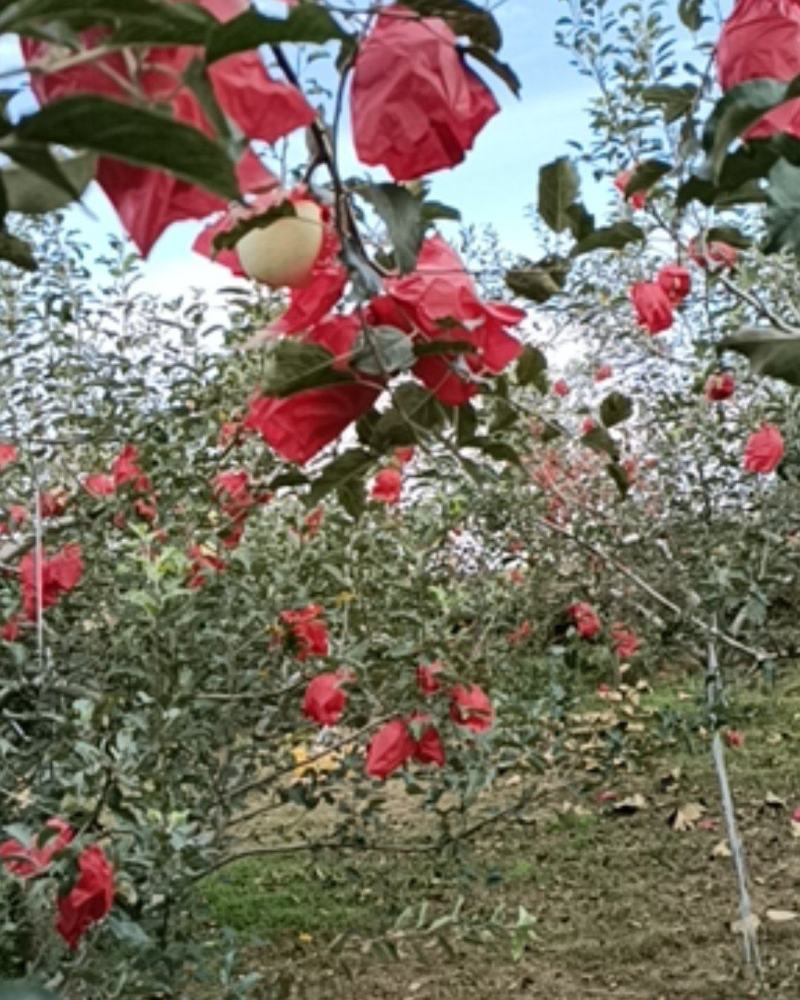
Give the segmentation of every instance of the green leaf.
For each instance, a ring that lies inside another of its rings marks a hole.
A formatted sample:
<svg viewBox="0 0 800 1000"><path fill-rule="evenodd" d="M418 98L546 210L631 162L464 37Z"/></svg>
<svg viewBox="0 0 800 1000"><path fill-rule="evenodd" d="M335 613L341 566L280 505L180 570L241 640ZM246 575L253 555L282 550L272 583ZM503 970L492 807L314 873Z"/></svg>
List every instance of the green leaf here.
<svg viewBox="0 0 800 1000"><path fill-rule="evenodd" d="M356 432L359 442L366 445L372 444L373 433L382 415L373 407L365 413L360 416L356 422L355 427Z"/></svg>
<svg viewBox="0 0 800 1000"><path fill-rule="evenodd" d="M612 427L628 419L631 415L633 408L630 398L614 390L602 400L599 410L601 419L606 428Z"/></svg>
<svg viewBox="0 0 800 1000"><path fill-rule="evenodd" d="M344 383L354 381L349 376L338 371L333 368L334 359L331 353L318 345L304 342L293 338L287 338L277 341L270 349L266 364L266 371L261 380L261 390L266 395L279 398L286 397L307 389Z"/></svg>
<svg viewBox="0 0 800 1000"><path fill-rule="evenodd" d="M362 515L366 505L365 484L362 478L354 478L338 485L336 491L338 500L347 513L357 521Z"/></svg>
<svg viewBox="0 0 800 1000"><path fill-rule="evenodd" d="M800 167L794 166L784 160L779 160L770 172L767 193L770 204L766 217L767 233L763 248L764 252L771 253L787 248L800 254L800 185Z"/></svg>
<svg viewBox="0 0 800 1000"><path fill-rule="evenodd" d="M355 344L351 362L352 367L365 374L377 376L388 375L411 368L416 359L413 343L407 333L390 326L380 326L362 329Z"/></svg>
<svg viewBox="0 0 800 1000"><path fill-rule="evenodd" d="M533 385L542 393L546 392L548 387L546 374L548 363L546 358L542 351L535 347L529 345L524 347L523 351L517 363L516 370L517 381L522 385Z"/></svg>
<svg viewBox="0 0 800 1000"><path fill-rule="evenodd" d="M183 74L183 82L197 100L205 116L218 136L228 142L234 140L230 124L217 100L215 91L204 60L199 57L190 61Z"/></svg>
<svg viewBox="0 0 800 1000"><path fill-rule="evenodd" d="M735 203L735 194L745 188L750 188L750 198L746 194L747 200L752 200L752 185L769 173L779 156L777 137L771 140L758 140L749 142L725 157L720 174L715 183L706 172L690 176L679 188L676 201L677 207L683 207L693 200L698 200L708 206L715 204ZM765 197L762 192L760 200Z"/></svg>
<svg viewBox="0 0 800 1000"><path fill-rule="evenodd" d="M414 343L413 348L416 357L451 355L474 353L475 349L475 345L467 341L455 340L432 340L430 341L418 341Z"/></svg>
<svg viewBox="0 0 800 1000"><path fill-rule="evenodd" d="M527 267L515 267L505 273L505 283L515 294L539 303L543 303L564 289L569 269L569 261L559 257L549 257Z"/></svg>
<svg viewBox="0 0 800 1000"><path fill-rule="evenodd" d="M355 192L369 203L375 210L386 226L389 238L394 249L396 264L402 274L409 273L414 270L424 234L422 211L422 203L403 186L391 183L362 184L355 187Z"/></svg>
<svg viewBox="0 0 800 1000"><path fill-rule="evenodd" d="M561 157L541 167L539 173L538 200L538 211L545 223L554 231L558 233L570 228L569 208L575 201L579 192L579 177L572 162L566 157Z"/></svg>
<svg viewBox="0 0 800 1000"><path fill-rule="evenodd" d="M590 235L595 230L595 221L594 217L586 208L582 202L577 201L568 207L566 212L568 219L569 228L574 238L579 241Z"/></svg>
<svg viewBox="0 0 800 1000"><path fill-rule="evenodd" d="M544 303L562 290L548 271L540 268L532 268L526 269L516 268L506 272L505 282L514 294L539 303Z"/></svg>
<svg viewBox="0 0 800 1000"><path fill-rule="evenodd" d="M2 980L0 984L0 1000L59 1000L59 996L36 983L28 980Z"/></svg>
<svg viewBox="0 0 800 1000"><path fill-rule="evenodd" d="M788 85L777 80L765 79L756 79L732 88L717 103L704 128L703 144L708 156L709 171L714 180L719 180L727 151L731 143L769 111L800 93L800 78L796 78Z"/></svg>
<svg viewBox="0 0 800 1000"><path fill-rule="evenodd" d="M104 40L104 44L204 44L209 28L218 22L202 8L189 4L174 5L148 0L49 0L18 0L7 4L0 14L0 33L29 33L44 26L53 19L63 22L76 31L95 25L115 26L121 18L122 23L110 38Z"/></svg>
<svg viewBox="0 0 800 1000"><path fill-rule="evenodd" d="M714 242L724 242L738 249L746 250L752 246L753 241L739 229L733 226L713 226L706 231L705 239L707 243Z"/></svg>
<svg viewBox="0 0 800 1000"><path fill-rule="evenodd" d="M771 137L766 143L769 150L774 153L774 157L775 161L781 158L796 166L800 166L800 139L792 135L786 134L779 134ZM762 176L766 175L774 164L770 164L767 170L762 171Z"/></svg>
<svg viewBox="0 0 800 1000"><path fill-rule="evenodd" d="M521 87L521 81L510 65L498 59L490 49L480 45L460 46L460 51L465 55L471 56L483 64L505 83L516 97L520 97Z"/></svg>
<svg viewBox="0 0 800 1000"><path fill-rule="evenodd" d="M485 438L474 438L470 443L470 447L475 447L491 457L500 461L507 462L517 466L521 466L521 460L518 452L510 445L506 442Z"/></svg>
<svg viewBox="0 0 800 1000"><path fill-rule="evenodd" d="M324 7L311 4L302 4L290 10L286 18L276 18L264 16L252 8L229 20L212 31L208 40L206 51L206 62L210 64L231 54L254 49L263 44L298 43L322 44L333 40L348 41L352 38Z"/></svg>
<svg viewBox="0 0 800 1000"><path fill-rule="evenodd" d="M477 412L470 402L456 408L453 417L453 422L455 427L456 441L459 446L465 446L470 444L474 440L478 424L478 419Z"/></svg>
<svg viewBox="0 0 800 1000"><path fill-rule="evenodd" d="M692 175L678 188L677 207L681 208L693 201L699 201L706 205L725 206L765 200L766 195L758 182L768 174L779 157L779 141L786 137L781 136L766 141L761 139L748 143L726 156L716 183L705 173Z"/></svg>
<svg viewBox="0 0 800 1000"><path fill-rule="evenodd" d="M2 825L2 830L7 837L16 841L22 844L29 844L33 838L33 833L29 827L21 823L11 823Z"/></svg>
<svg viewBox="0 0 800 1000"><path fill-rule="evenodd" d="M469 37L474 44L484 46L493 51L498 51L502 44L502 35L496 20L489 11L470 0L404 0L403 7L411 10L424 17L439 17L447 23L456 35Z"/></svg>
<svg viewBox="0 0 800 1000"><path fill-rule="evenodd" d="M359 440L379 451L383 451L390 447L418 444L419 437L416 431L409 421L394 408L390 408L369 423L360 421L356 428L359 432Z"/></svg>
<svg viewBox="0 0 800 1000"><path fill-rule="evenodd" d="M274 491L286 487L294 487L307 484L309 480L308 476L295 468L281 472L270 480L268 484L268 489Z"/></svg>
<svg viewBox="0 0 800 1000"><path fill-rule="evenodd" d="M678 15L683 24L692 31L698 31L702 26L705 19L702 12L703 4L703 0L679 0L678 9Z"/></svg>
<svg viewBox="0 0 800 1000"><path fill-rule="evenodd" d="M492 470L484 463L478 463L473 461L466 456L462 454L459 457L459 462L461 467L476 484L480 485L490 480L493 476Z"/></svg>
<svg viewBox="0 0 800 1000"><path fill-rule="evenodd" d="M690 109L697 96L698 90L697 86L693 84L684 84L680 86L673 86L660 84L646 88L642 91L641 97L646 102L661 105L665 121L668 125L686 114Z"/></svg>
<svg viewBox="0 0 800 1000"><path fill-rule="evenodd" d="M503 396L493 398L493 414L489 426L490 433L494 435L515 425L518 421L520 417L519 411Z"/></svg>
<svg viewBox="0 0 800 1000"><path fill-rule="evenodd" d="M748 204L765 204L768 200L768 196L757 180L747 182L737 189L730 191L723 191L714 196L713 205L720 209ZM728 227L718 227L723 229ZM752 241L748 244L752 246Z"/></svg>
<svg viewBox="0 0 800 1000"><path fill-rule="evenodd" d="M266 228L278 219L295 216L296 210L292 202L287 199L271 207L267 211L243 219L227 230L217 233L212 240L214 249L218 252L224 249L233 249L246 233L258 228Z"/></svg>
<svg viewBox="0 0 800 1000"><path fill-rule="evenodd" d="M572 256L576 256L599 249L621 249L633 242L644 242L645 235L642 229L629 221L620 221L610 226L598 228L588 236L577 243L571 252Z"/></svg>
<svg viewBox="0 0 800 1000"><path fill-rule="evenodd" d="M14 133L21 141L65 145L109 156L144 167L166 170L177 177L229 200L238 199L239 191L232 161L222 147L201 132L157 112L92 95L84 95L66 98L48 105L20 122ZM0 150L13 155L7 145L9 138L0 142Z"/></svg>
<svg viewBox="0 0 800 1000"><path fill-rule="evenodd" d="M616 462L612 462L605 466L606 471L615 483L622 499L625 499L630 489L630 483L626 470Z"/></svg>
<svg viewBox="0 0 800 1000"><path fill-rule="evenodd" d="M646 192L662 177L672 169L672 165L666 161L655 159L643 161L636 166L625 188L625 196L629 197L639 192Z"/></svg>
<svg viewBox="0 0 800 1000"><path fill-rule="evenodd" d="M676 207L682 208L694 201L698 201L707 206L713 205L719 190L716 184L711 180L692 173L679 187L676 198Z"/></svg>
<svg viewBox="0 0 800 1000"><path fill-rule="evenodd" d="M374 458L371 452L357 448L353 448L342 453L325 466L321 473L312 483L306 501L309 507L313 507L333 490L341 488L363 478L373 464Z"/></svg>
<svg viewBox="0 0 800 1000"><path fill-rule="evenodd" d="M0 144L3 150L16 165L32 173L62 192L71 201L79 200L81 192L65 172L60 163L47 146L40 143L31 143L21 142L12 138L7 145Z"/></svg>
<svg viewBox="0 0 800 1000"><path fill-rule="evenodd" d="M730 350L748 357L752 370L755 374L775 377L794 386L800 386L800 336L787 334L771 328L744 328L736 334L722 341L717 348L719 352Z"/></svg>
<svg viewBox="0 0 800 1000"><path fill-rule="evenodd" d="M127 917L111 913L107 919L106 924L117 940L140 948L152 945L152 940L140 925Z"/></svg>
<svg viewBox="0 0 800 1000"><path fill-rule="evenodd" d="M565 429L558 421L552 420L545 420L543 428L539 436L542 443L548 443L557 439L565 434Z"/></svg>
<svg viewBox="0 0 800 1000"><path fill-rule="evenodd" d="M607 454L612 460L617 461L619 456L618 448L612 437L605 428L600 427L596 427L580 437L581 443L599 453Z"/></svg>
<svg viewBox="0 0 800 1000"><path fill-rule="evenodd" d="M34 215L42 214L62 208L74 200L73 191L80 195L92 180L96 169L97 158L94 154L83 153L70 158L57 161L57 168L63 176L72 191L65 190L64 186L45 179L37 172L14 166L0 172L0 181L5 189L8 210Z"/></svg>
<svg viewBox="0 0 800 1000"><path fill-rule="evenodd" d="M406 382L395 389L392 398L394 407L403 418L411 420L414 424L427 430L435 429L443 424L445 417L445 412L442 406L433 394L414 382Z"/></svg>
<svg viewBox="0 0 800 1000"><path fill-rule="evenodd" d="M461 213L458 209L435 200L425 200L421 206L421 214L422 220L426 227L431 223L438 220L461 222Z"/></svg>
<svg viewBox="0 0 800 1000"><path fill-rule="evenodd" d="M0 260L6 260L23 270L35 271L39 268L33 253L33 249L29 243L3 230L0 230Z"/></svg>

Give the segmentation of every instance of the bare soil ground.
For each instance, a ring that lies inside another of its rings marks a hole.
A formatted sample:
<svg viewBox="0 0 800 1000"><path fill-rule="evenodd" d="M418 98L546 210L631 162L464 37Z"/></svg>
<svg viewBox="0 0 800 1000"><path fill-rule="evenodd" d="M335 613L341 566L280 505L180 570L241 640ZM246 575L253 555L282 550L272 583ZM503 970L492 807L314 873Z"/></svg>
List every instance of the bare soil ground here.
<svg viewBox="0 0 800 1000"><path fill-rule="evenodd" d="M763 963L762 988L742 970L740 937L730 927L737 918L737 898L730 858L725 856L723 827L716 784L702 733L691 754L674 740L652 740L656 717L674 688L643 705L640 759L598 779L587 779L585 717L573 717L575 754L565 793L563 772L523 778L536 786L537 802L508 822L490 826L449 857L430 855L320 854L311 859L253 859L221 872L205 890L214 921L235 927L245 943L241 966L263 975L251 996L265 1000L470 1000L519 997L546 1000L738 1000L754 996L800 999L800 840L789 816L800 803L800 697L754 698L741 723L745 744L727 753L749 867ZM489 810L519 791L520 778L502 778L483 806ZM394 823L399 833L415 822L412 804L399 788ZM531 929L513 929L521 908L534 919ZM458 919L435 925L458 907Z"/></svg>

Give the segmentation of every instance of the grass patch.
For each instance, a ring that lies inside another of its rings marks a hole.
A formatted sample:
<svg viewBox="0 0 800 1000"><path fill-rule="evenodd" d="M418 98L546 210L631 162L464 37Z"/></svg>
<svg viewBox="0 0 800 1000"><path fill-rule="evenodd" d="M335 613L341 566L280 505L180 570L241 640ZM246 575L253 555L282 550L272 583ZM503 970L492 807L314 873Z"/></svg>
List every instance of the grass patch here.
<svg viewBox="0 0 800 1000"><path fill-rule="evenodd" d="M243 935L261 938L274 938L304 934L325 935L358 930L366 926L375 927L377 902L371 907L357 880L335 875L309 862L252 858L232 864L205 881L201 892L214 922L230 928Z"/></svg>

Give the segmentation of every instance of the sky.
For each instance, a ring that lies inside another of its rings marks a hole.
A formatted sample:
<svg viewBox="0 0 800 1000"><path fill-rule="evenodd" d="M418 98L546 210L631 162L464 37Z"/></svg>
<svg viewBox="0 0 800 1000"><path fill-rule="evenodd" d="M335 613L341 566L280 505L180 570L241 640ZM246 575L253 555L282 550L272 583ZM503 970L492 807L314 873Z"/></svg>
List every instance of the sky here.
<svg viewBox="0 0 800 1000"><path fill-rule="evenodd" d="M514 68L522 83L521 99L515 98L502 82L481 67L480 71L500 102L502 109L484 128L464 162L452 171L441 171L433 175L431 197L460 208L464 221L479 226L490 223L497 229L503 246L519 254L536 254L536 246L524 210L535 198L539 165L567 152L567 140L586 138L584 109L591 94L590 85L569 66L566 53L556 47L553 40L555 22L566 6L559 0L507 0L494 12L503 31L504 43L500 56ZM154 248L145 267L146 284L154 291L175 292L179 287L194 286L210 288L231 283L228 271L192 253L190 247L200 226L193 222L172 225ZM93 184L85 201L94 219L78 206L70 211L70 223L77 225L99 252L104 248L108 233L122 233L115 216L101 191ZM341 167L345 176L359 170L346 127L341 134ZM0 39L0 64L5 68L19 56L14 42L7 36ZM274 0L260 0L259 6L269 15L286 9ZM17 102L19 112L30 108L24 97ZM379 170L373 176L384 180Z"/></svg>

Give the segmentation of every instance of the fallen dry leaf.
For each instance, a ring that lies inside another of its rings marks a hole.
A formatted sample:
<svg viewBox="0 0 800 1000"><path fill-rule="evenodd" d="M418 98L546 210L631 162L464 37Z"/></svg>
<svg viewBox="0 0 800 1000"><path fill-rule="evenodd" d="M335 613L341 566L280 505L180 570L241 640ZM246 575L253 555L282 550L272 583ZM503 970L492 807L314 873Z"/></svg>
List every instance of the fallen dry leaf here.
<svg viewBox="0 0 800 1000"><path fill-rule="evenodd" d="M613 808L613 812L618 815L631 815L639 811L646 809L648 805L646 800L642 794L637 793L614 804Z"/></svg>
<svg viewBox="0 0 800 1000"><path fill-rule="evenodd" d="M678 784L681 776L681 767L676 767L660 778L658 784L661 791L666 792Z"/></svg>
<svg viewBox="0 0 800 1000"><path fill-rule="evenodd" d="M712 850L710 856L713 858L731 858L731 850L726 840L721 840Z"/></svg>
<svg viewBox="0 0 800 1000"><path fill-rule="evenodd" d="M786 801L782 798L771 792L768 792L765 797L764 802L765 805L771 808L780 809L786 809Z"/></svg>
<svg viewBox="0 0 800 1000"><path fill-rule="evenodd" d="M674 810L671 814L668 821L671 828L679 833L693 829L697 823L702 817L706 810L702 804L694 802L690 802L683 805Z"/></svg>
<svg viewBox="0 0 800 1000"><path fill-rule="evenodd" d="M778 909L766 909L765 916L767 920L773 923L786 923L797 919L800 914L794 911Z"/></svg>
<svg viewBox="0 0 800 1000"><path fill-rule="evenodd" d="M617 800L617 793L611 790L601 790L595 796L596 800L599 804L603 804Z"/></svg>
<svg viewBox="0 0 800 1000"><path fill-rule="evenodd" d="M591 815L591 810L579 803L573 803L568 800L564 800L556 811L562 815L574 815L578 817L585 817Z"/></svg>

